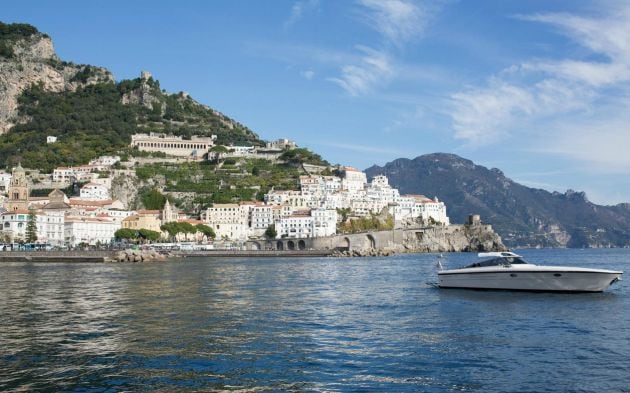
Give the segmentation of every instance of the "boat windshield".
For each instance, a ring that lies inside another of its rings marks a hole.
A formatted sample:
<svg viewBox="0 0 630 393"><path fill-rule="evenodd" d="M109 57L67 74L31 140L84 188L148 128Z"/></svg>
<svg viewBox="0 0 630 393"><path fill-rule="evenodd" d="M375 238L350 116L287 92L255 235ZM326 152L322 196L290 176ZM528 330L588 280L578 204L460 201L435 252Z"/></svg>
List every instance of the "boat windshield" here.
<svg viewBox="0 0 630 393"><path fill-rule="evenodd" d="M500 258L495 258L478 262L465 266L465 268L484 267L491 266L496 266L512 264L527 264L526 261L519 257L498 257Z"/></svg>

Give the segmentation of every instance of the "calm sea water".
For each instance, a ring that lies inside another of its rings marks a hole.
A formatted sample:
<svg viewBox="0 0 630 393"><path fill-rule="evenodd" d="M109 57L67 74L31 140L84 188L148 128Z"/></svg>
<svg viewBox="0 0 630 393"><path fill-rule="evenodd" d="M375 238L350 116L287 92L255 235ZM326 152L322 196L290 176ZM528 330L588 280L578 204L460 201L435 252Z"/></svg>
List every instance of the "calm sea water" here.
<svg viewBox="0 0 630 393"><path fill-rule="evenodd" d="M0 264L0 391L277 391L550 392L630 392L630 280L622 281L603 294L538 294L435 289L435 255L419 254L386 258L320 259L193 259L151 264ZM532 261L630 270L630 250L521 250ZM447 254L445 265L455 267L475 258L474 254Z"/></svg>

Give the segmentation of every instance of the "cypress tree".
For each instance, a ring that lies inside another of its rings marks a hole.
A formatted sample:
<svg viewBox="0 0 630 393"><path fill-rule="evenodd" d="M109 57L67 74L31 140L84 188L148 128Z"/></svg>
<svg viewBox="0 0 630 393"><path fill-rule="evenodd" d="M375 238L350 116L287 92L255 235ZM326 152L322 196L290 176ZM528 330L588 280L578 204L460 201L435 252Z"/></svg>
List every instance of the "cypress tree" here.
<svg viewBox="0 0 630 393"><path fill-rule="evenodd" d="M28 220L26 228L26 242L29 243L33 243L37 241L38 240L37 233L36 217L33 211L32 210L29 214Z"/></svg>

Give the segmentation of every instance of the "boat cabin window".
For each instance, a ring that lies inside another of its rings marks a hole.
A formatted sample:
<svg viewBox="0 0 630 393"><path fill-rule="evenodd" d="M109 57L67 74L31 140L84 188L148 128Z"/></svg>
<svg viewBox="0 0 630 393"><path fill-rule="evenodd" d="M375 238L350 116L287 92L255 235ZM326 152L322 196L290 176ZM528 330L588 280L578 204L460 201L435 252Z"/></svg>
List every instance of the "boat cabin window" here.
<svg viewBox="0 0 630 393"><path fill-rule="evenodd" d="M497 266L509 264L526 264L528 263L519 257L500 257L474 263L467 266L465 268L482 267L493 266Z"/></svg>

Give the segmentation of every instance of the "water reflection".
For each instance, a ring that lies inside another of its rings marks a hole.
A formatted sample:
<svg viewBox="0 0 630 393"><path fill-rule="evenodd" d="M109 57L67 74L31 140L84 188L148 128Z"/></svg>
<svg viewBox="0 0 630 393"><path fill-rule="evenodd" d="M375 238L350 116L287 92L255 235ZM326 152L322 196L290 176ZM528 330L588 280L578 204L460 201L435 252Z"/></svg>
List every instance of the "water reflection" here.
<svg viewBox="0 0 630 393"><path fill-rule="evenodd" d="M434 275L434 255L414 255L391 258L335 259L186 260L155 264L86 265L64 264L0 264L0 346L0 390L164 390L246 390L333 391L364 390L413 391L545 391L566 382L567 372L590 387L611 388L625 386L624 370L630 368L629 329L628 302L622 288L597 296L548 295L439 290L426 284ZM622 252L607 262L619 265L630 252ZM448 255L449 262L458 263L471 255ZM557 258L552 252L545 257Z"/></svg>

